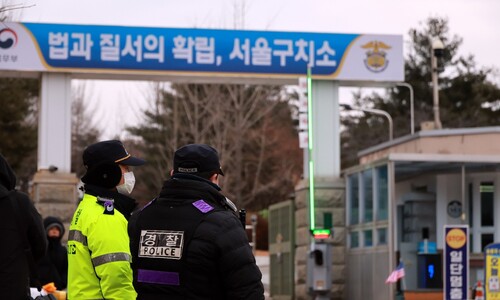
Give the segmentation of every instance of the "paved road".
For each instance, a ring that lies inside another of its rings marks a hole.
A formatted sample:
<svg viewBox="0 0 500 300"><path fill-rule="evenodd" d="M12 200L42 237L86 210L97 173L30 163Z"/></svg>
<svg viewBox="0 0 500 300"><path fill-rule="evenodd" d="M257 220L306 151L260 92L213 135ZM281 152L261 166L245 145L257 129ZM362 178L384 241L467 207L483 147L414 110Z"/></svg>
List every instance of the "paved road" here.
<svg viewBox="0 0 500 300"><path fill-rule="evenodd" d="M257 253L256 256L256 261L261 271L262 275L262 281L264 285L265 291L266 299L270 299L269 296L269 257L267 252L263 253Z"/></svg>

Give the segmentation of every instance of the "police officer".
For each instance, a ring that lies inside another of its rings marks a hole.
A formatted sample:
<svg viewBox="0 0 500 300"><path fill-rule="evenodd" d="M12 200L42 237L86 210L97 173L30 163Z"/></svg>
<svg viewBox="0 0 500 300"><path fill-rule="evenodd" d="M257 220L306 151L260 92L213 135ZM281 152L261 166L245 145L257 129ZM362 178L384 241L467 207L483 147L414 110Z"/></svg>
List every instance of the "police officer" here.
<svg viewBox="0 0 500 300"><path fill-rule="evenodd" d="M87 169L85 174L82 178L85 193L74 214L70 227L68 239L68 299L115 299L124 300L137 298L132 283L132 273L130 265L130 259L129 240L127 232L127 220L136 206L136 201L128 196L132 191L135 183L135 177L129 166L136 166L143 165L145 161L130 155L126 150L121 142L117 140L110 140L96 143L89 146L83 151L83 163Z"/></svg>
<svg viewBox="0 0 500 300"><path fill-rule="evenodd" d="M264 291L261 279L262 275L256 263L243 226L235 213L236 209L233 204L224 197L218 184L220 175L224 175L221 169L217 151L208 145L200 144L189 144L178 149L174 155L174 168L171 172L171 178L165 182L159 196L133 215L129 224L129 232L133 259L134 285L138 294L138 299L218 299L244 300L264 299Z"/></svg>
<svg viewBox="0 0 500 300"><path fill-rule="evenodd" d="M0 298L4 299L21 300L28 299L29 291L29 280L30 274L36 282L36 262L40 260L46 253L47 242L45 236L45 232L41 217L28 195L16 190L16 175L5 158L0 153L0 236L1 240L0 253L0 286L1 294Z"/></svg>

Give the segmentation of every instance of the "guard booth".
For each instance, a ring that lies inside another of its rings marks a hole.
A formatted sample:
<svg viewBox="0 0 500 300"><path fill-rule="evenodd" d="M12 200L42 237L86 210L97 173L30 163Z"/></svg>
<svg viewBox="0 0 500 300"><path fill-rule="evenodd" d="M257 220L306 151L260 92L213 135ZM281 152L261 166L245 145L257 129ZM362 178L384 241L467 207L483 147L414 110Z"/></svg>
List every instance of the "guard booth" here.
<svg viewBox="0 0 500 300"><path fill-rule="evenodd" d="M484 248L491 243L500 239L500 222L497 217L500 213L500 127L484 127L434 130L422 131L374 146L359 153L359 165L345 170L347 222L347 299L358 300L364 299L383 300L395 297L394 291L382 287L387 286L384 282L392 270L387 267L390 261L403 261L406 275L395 285L397 292L413 299L443 299L445 260L443 256L445 226L468 226L470 230L469 259L469 292L478 280L484 281Z"/></svg>

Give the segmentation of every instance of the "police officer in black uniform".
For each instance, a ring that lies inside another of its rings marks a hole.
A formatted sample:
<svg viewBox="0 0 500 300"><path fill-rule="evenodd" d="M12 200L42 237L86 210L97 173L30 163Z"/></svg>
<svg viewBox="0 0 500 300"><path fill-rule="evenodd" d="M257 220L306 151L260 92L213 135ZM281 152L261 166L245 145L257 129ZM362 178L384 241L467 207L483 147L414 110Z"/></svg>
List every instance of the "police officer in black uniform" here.
<svg viewBox="0 0 500 300"><path fill-rule="evenodd" d="M218 182L219 176L224 175L221 169L217 150L205 144L189 144L178 149L174 155L174 168L171 172L171 178L165 182L159 196L133 215L129 223L129 230L134 278L134 286L138 294L138 299L218 299L244 300L264 299L264 289L261 281L262 275L256 263L244 229L236 214L236 208L221 192Z"/></svg>

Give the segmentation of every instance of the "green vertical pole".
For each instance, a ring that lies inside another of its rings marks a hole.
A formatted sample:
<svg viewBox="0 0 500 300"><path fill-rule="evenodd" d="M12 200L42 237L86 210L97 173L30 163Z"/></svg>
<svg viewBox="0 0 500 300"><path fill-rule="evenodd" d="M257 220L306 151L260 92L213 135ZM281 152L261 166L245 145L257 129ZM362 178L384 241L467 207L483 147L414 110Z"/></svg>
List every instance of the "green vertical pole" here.
<svg viewBox="0 0 500 300"><path fill-rule="evenodd" d="M310 227L311 231L315 229L315 204L314 181L314 163L312 155L313 145L312 115L312 85L311 70L309 66L307 69L307 85L308 107L308 148L309 170L309 191L310 223Z"/></svg>

